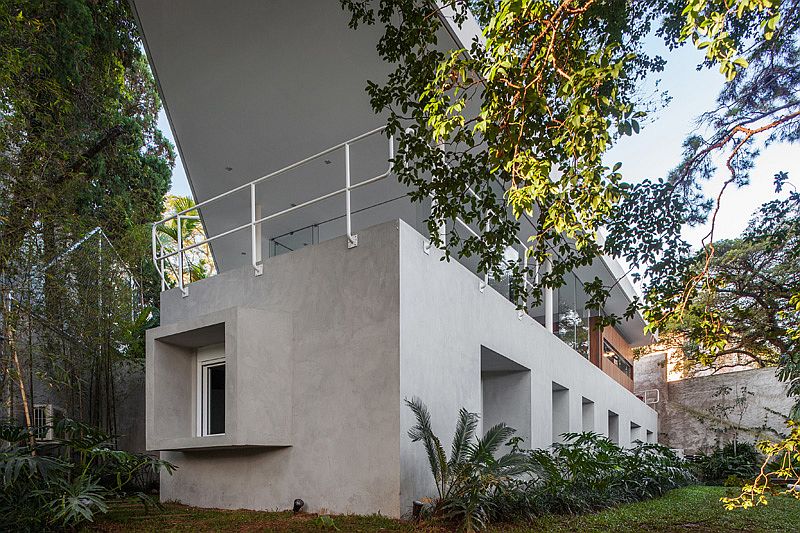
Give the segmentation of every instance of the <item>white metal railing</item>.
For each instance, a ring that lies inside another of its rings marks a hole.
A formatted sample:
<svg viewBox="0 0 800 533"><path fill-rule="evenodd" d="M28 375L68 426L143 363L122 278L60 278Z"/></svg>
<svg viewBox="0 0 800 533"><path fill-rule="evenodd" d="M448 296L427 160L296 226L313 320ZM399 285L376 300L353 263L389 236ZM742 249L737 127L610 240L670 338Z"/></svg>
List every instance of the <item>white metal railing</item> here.
<svg viewBox="0 0 800 533"><path fill-rule="evenodd" d="M528 245L518 237L516 239L523 250L522 256L523 276L523 287L527 292L527 289L535 287L535 285L528 277ZM460 217L456 217L455 221L465 228L468 232L476 238L481 239L483 238L465 222ZM482 293L489 282L489 273L485 272L478 288ZM466 191L475 198L481 200L480 196L470 187L467 187ZM535 269L536 282L538 283L540 266L537 262ZM549 295L552 299L552 290L545 287L545 300ZM520 310L517 317L521 319L525 312ZM491 230L487 220L485 231Z"/></svg>
<svg viewBox="0 0 800 533"><path fill-rule="evenodd" d="M339 195L344 195L347 243L350 248L357 246L359 237L352 233L352 218L351 191L384 179L391 173L391 161L394 156L394 141L392 137L387 138L389 164L384 172L365 180L352 184L350 148L356 143L385 132L387 126L382 126L331 147L287 166L165 217L152 225L152 247L153 259L161 279L162 291L167 289L167 263L177 258L177 284L184 296L188 294L185 279L185 254L191 250L207 245L214 241L250 228L251 236L251 260L255 275L262 275L263 269L260 254L258 227L263 223ZM256 185L286 173L339 150L344 152L344 187L266 216L259 216L256 199ZM184 237L182 220L199 220L199 215L190 214L217 201L249 189L250 217L249 222L187 244ZM176 250L165 250L164 244L158 237L158 228L174 220L176 224ZM517 237L518 244L523 248L521 260L524 273L524 289L536 286L528 277L528 245ZM481 235L460 218L454 220L476 238L481 239ZM489 282L489 272L484 272L478 288L482 293ZM545 302L551 304L552 297L550 289L545 289ZM480 196L470 187L465 191L480 201ZM536 281L538 282L540 266L537 262L535 270ZM491 230L488 221L484 231ZM524 315L524 311L520 310L519 319ZM429 242L426 246L426 253L430 247Z"/></svg>
<svg viewBox="0 0 800 533"><path fill-rule="evenodd" d="M638 394L644 403L650 405L655 404L660 402L660 389L649 389L641 392Z"/></svg>
<svg viewBox="0 0 800 533"><path fill-rule="evenodd" d="M352 184L350 153L351 146L370 137L385 133L386 125L372 130L230 190L198 203L193 206L166 217L152 225L152 248L153 260L161 278L162 290L167 289L166 262L177 256L177 282L183 296L188 294L184 278L185 253L191 250L208 244L214 241L249 228L251 232L251 257L255 275L262 275L263 266L259 252L260 246L258 231L260 224L339 195L345 195L346 234L349 249L358 245L358 238L352 231L351 191L385 179L391 173L391 162L394 157L394 139L388 136L388 165L385 172ZM269 215L259 217L256 201L256 185L293 170L341 149L344 153L344 187ZM182 220L200 218L189 214L217 201L247 189L250 193L250 221L212 236L207 236L186 246L182 233ZM167 251L158 236L158 228L173 220L177 221L177 250Z"/></svg>

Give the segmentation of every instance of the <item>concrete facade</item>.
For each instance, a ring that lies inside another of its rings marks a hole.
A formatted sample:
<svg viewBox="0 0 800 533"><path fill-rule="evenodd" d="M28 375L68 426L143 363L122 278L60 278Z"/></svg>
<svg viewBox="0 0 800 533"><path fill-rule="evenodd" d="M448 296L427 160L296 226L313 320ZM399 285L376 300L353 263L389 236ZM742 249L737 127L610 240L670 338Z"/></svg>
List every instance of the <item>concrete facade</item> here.
<svg viewBox="0 0 800 533"><path fill-rule="evenodd" d="M456 262L441 261L442 252L425 246L425 238L403 221L394 221L360 231L358 247L348 249L344 236L264 261L264 275L254 276L252 268L234 269L192 284L185 299L177 289L162 293L162 327L148 332L147 445L180 467L173 475L162 474L161 498L194 505L226 508L289 509L294 498L303 498L309 511L376 513L397 517L408 512L412 500L436 494L423 447L410 441L406 432L416 422L403 400L417 396L430 407L434 430L445 444L452 438L457 412L462 407L481 414L485 428L502 420L517 428L528 447L547 447L562 432L589 429L608 434L609 413L616 415L616 437L622 445L657 431L657 413L526 314L519 315L514 305ZM226 435L197 438L194 433L192 349L217 343L224 339L226 359Z"/></svg>
<svg viewBox="0 0 800 533"><path fill-rule="evenodd" d="M706 453L729 442L736 434L739 442L754 442L761 439L774 439L786 431L784 415L788 414L793 402L786 394L786 384L777 379L775 368L753 369L671 381L667 379L666 353L659 353L643 357L635 364L636 393L641 394L646 390L659 390L659 402L652 405L659 413L659 441L673 448L681 449L688 454Z"/></svg>

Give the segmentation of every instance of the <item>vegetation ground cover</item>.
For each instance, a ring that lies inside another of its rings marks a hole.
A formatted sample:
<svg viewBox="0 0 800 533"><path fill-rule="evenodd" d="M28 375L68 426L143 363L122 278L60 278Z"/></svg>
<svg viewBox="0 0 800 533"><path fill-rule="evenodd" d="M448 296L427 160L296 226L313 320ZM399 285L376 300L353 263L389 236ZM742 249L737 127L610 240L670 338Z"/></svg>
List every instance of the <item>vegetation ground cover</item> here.
<svg viewBox="0 0 800 533"><path fill-rule="evenodd" d="M718 500L729 490L722 487L692 486L674 490L661 498L621 506L599 513L580 516L544 516L525 526L497 525L490 527L489 531L519 533L531 531L568 532L638 531L655 532L701 531L706 532L769 532L800 531L800 502L786 497L774 498L768 506L747 510L725 511ZM380 516L332 516L332 522L320 520L318 515L303 513L295 516L290 512L267 512L236 510L199 509L176 504L166 504L164 511L152 510L147 514L140 505L120 504L112 506L112 511L87 531L119 532L124 531L254 531L303 532L331 530L362 532L395 531L415 533L430 533L452 531L446 524L426 523L417 525Z"/></svg>

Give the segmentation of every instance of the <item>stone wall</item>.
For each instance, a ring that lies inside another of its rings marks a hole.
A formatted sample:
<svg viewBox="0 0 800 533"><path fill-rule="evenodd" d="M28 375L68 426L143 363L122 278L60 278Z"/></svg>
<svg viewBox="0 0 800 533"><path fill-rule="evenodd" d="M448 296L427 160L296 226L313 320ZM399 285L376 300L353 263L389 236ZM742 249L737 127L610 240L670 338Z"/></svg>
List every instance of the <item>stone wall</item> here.
<svg viewBox="0 0 800 533"><path fill-rule="evenodd" d="M736 436L739 441L752 442L764 438L775 438L785 430L784 415L788 413L793 403L786 395L786 385L776 378L775 368L758 369L671 381L667 381L665 355L661 353L642 357L635 365L635 390L640 396L646 390L658 389L660 398L653 406L659 414L659 442L674 448L682 449L688 454L704 452L731 441Z"/></svg>

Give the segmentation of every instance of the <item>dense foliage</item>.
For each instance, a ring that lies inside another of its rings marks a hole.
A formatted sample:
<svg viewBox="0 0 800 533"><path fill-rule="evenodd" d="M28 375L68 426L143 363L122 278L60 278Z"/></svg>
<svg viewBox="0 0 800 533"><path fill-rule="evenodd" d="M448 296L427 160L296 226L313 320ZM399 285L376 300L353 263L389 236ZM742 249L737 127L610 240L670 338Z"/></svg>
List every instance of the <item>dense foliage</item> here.
<svg viewBox="0 0 800 533"><path fill-rule="evenodd" d="M694 256L684 278L677 280L671 289L677 291L706 269L707 277L694 293L680 316L672 315L662 322L661 335L678 339L689 362L721 368L728 364L754 364L760 367L778 365L781 354L790 354L796 349L790 332L797 323L792 313L787 313L792 295L800 293L800 204L795 200L766 204L751 221L748 228L740 238L715 243L713 257L707 263L705 251L700 251Z"/></svg>
<svg viewBox="0 0 800 533"><path fill-rule="evenodd" d="M110 436L96 429L69 419L61 419L53 425L54 441L33 442L27 429L7 424L0 425L0 473L2 477L2 490L0 494L0 529L7 531L42 531L75 528L93 520L96 515L107 512L109 499L130 495L137 497L145 506L159 503L143 491L143 483L150 473L157 474L163 468L170 473L174 468L171 464L146 454L135 454L113 449Z"/></svg>
<svg viewBox="0 0 800 533"><path fill-rule="evenodd" d="M756 155L758 139L794 142L799 122L797 93L798 3L758 0L675 2L667 0L648 3L593 0L482 0L445 2L441 10L460 24L473 12L483 29L483 37L454 50L442 45L439 8L428 2L383 0L376 6L363 0L340 0L352 15L352 25L381 24L385 31L376 49L395 69L384 83L369 81L367 88L375 111L388 115L389 131L401 140L393 169L420 202L431 197L432 215L428 221L431 240L451 253L479 256L481 271L490 272L503 268L502 252L523 237L532 265L552 265L527 290L533 301L540 299L542 286L561 286L565 274L605 253L620 257L647 277L653 289L649 293L653 320L683 311L682 305L698 286L695 279L677 295L666 290L690 265L690 245L681 237L681 227L707 220L716 202L703 196L701 187L715 171L714 158L728 149L729 184L744 186ZM686 157L669 177L635 176L636 186L624 181L620 166L604 167L602 157L620 135L638 133L641 119L654 103L637 92L644 75L662 70L664 59L645 55L641 40L654 30L673 48L690 41L708 53L703 67L719 66L728 80L717 107L702 118L710 137L693 136L686 144ZM609 288L596 279L583 283L592 307L603 303ZM518 264L511 274L517 288L527 270ZM462 222L479 231L480 238L465 232ZM600 227L608 228L608 238L599 238Z"/></svg>
<svg viewBox="0 0 800 533"><path fill-rule="evenodd" d="M742 485L745 480L751 479L757 474L762 458L755 446L751 443L740 442L736 443L729 443L712 451L708 454L701 454L693 460L693 468L701 480L708 485Z"/></svg>
<svg viewBox="0 0 800 533"><path fill-rule="evenodd" d="M147 223L159 218L174 159L172 146L156 126L160 102L128 1L122 0L0 0L0 293L3 344L0 348L0 400L15 416L22 410L29 425L31 404L42 390L72 417L116 433L116 402L124 372L142 371L143 330L159 317L149 306L155 304L159 288L150 256L150 234Z"/></svg>
<svg viewBox="0 0 800 533"><path fill-rule="evenodd" d="M467 531L481 530L492 522L513 522L526 521L545 513L582 513L662 495L665 491L691 482L693 477L684 464L672 451L660 445L640 443L629 449L622 448L601 435L589 433L563 435L563 443L554 444L550 449L523 450L513 428L501 423L488 429L482 438L475 438L478 416L463 409L459 413L449 459L441 442L432 430L429 410L417 398L406 402L415 414L417 423L409 432L410 439L424 444L438 493L425 510L430 515L456 521Z"/></svg>
<svg viewBox="0 0 800 533"><path fill-rule="evenodd" d="M0 154L0 274L14 268L12 260L26 240L39 234L47 247L42 251L48 261L73 237L100 225L114 242L124 240L128 248L134 244L136 226L159 218L163 197L169 187L174 157L172 147L157 128L157 115L160 103L128 3L123 0L104 0L0 1ZM131 264L139 268L147 256L134 247Z"/></svg>
<svg viewBox="0 0 800 533"><path fill-rule="evenodd" d="M714 245L714 226L726 189L749 186L750 174L764 145L800 142L800 0L659 0L652 2L617 2L609 0L452 0L438 3L409 0L339 0L352 16L351 25L378 24L384 29L376 50L393 68L386 80L367 82L373 110L388 117L388 132L401 140L393 170L418 201L430 201L432 215L427 221L431 241L451 254L477 256L483 273L508 274L520 307L539 304L543 287L562 287L565 275L605 254L622 259L646 284L646 302L632 301L624 316L643 310L652 330L672 328L696 349L693 356L708 362L727 350L780 366L779 376L790 383L790 395L800 392L800 352L797 341L799 294L793 286L796 239L778 226L784 213L796 212L797 198L784 171L777 172L775 200L764 204L752 232L737 242ZM636 91L645 75L663 69L664 59L644 54L642 39L655 31L671 49L690 43L706 53L699 68L718 68L726 80L715 106L699 117L699 128L685 140L683 158L667 176L624 176L621 164L605 167L602 157L620 136L637 133L654 102ZM483 32L475 41L449 47L442 41L442 14L463 25L472 10ZM588 310L602 308L611 288L598 278L583 281ZM699 255L681 235L685 226L709 223ZM508 267L502 255L522 239L529 262ZM704 188L719 169L725 178L722 187L708 195ZM751 261L762 261L758 273L769 279L756 279ZM612 323L622 317L607 314L601 320Z"/></svg>
<svg viewBox="0 0 800 533"><path fill-rule="evenodd" d="M638 131L640 113L634 110L635 82L647 69L661 69L662 61L641 54L641 40L650 27L637 3L526 1L445 2L459 23L467 17L467 3L484 27L485 39L466 44L470 49L443 50L440 41L441 23L431 2L381 1L378 10L364 0L342 0L353 15L352 25L383 23L385 31L377 52L396 67L385 84L369 83L367 89L375 112L388 115L389 132L400 140L393 170L419 202L432 197L432 215L427 221L432 241L450 253L478 257L480 271L500 273L504 249L524 240L531 268L515 265L511 282L518 288L524 275L532 275L536 264L552 263L552 272L542 272L541 282L529 286L533 301L541 300L541 286L562 286L564 276L603 253L596 234L621 198L619 167L607 169L601 158L618 136ZM594 279L587 289L597 303L606 292ZM464 224L480 232L480 237L468 233Z"/></svg>

